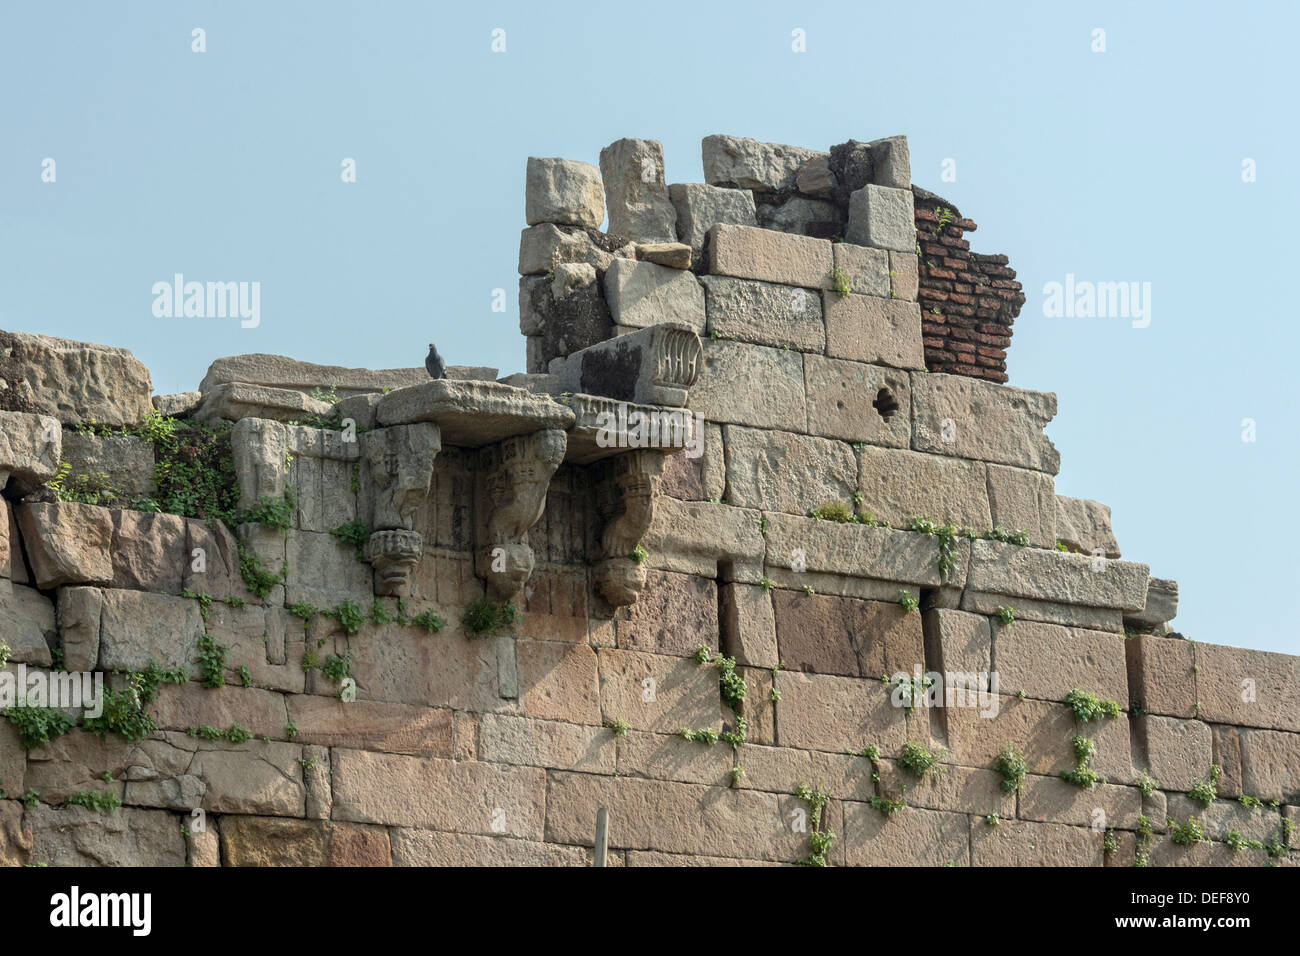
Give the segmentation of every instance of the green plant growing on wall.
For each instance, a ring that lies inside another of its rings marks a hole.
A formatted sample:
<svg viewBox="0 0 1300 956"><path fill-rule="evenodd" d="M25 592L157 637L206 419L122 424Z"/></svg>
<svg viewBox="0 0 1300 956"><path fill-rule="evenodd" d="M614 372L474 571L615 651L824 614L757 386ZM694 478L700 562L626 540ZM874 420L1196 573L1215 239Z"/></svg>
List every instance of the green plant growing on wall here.
<svg viewBox="0 0 1300 956"><path fill-rule="evenodd" d="M1119 846L1119 838L1114 828L1109 828L1105 831L1102 848L1104 855L1109 856L1113 855L1118 852Z"/></svg>
<svg viewBox="0 0 1300 956"><path fill-rule="evenodd" d="M606 722L605 726L617 737L627 737L630 725L627 721L620 719L613 719Z"/></svg>
<svg viewBox="0 0 1300 956"><path fill-rule="evenodd" d="M360 520L355 519L331 530L330 534L344 544L353 547L355 559L359 562L366 562L364 550L371 535L370 529Z"/></svg>
<svg viewBox="0 0 1300 956"><path fill-rule="evenodd" d="M298 505L296 488L288 485L279 498L262 497L252 506L239 514L237 520L238 524L254 523L273 530L288 531L291 527Z"/></svg>
<svg viewBox="0 0 1300 956"><path fill-rule="evenodd" d="M202 686L209 689L219 688L225 685L225 671L229 661L229 646L219 644L206 631L199 640L199 663Z"/></svg>
<svg viewBox="0 0 1300 956"><path fill-rule="evenodd" d="M868 804L871 808L876 810L886 817L891 817L906 806L905 802L901 799L895 800L878 796L873 796L868 799Z"/></svg>
<svg viewBox="0 0 1300 956"><path fill-rule="evenodd" d="M899 589L899 605L907 612L914 612L919 610L920 603L918 597L913 595L907 588Z"/></svg>
<svg viewBox="0 0 1300 956"><path fill-rule="evenodd" d="M1001 820L999 814L995 812L984 815L984 821L987 826L995 828L1000 826Z"/></svg>
<svg viewBox="0 0 1300 956"><path fill-rule="evenodd" d="M1216 764L1211 766L1209 778L1198 783L1188 792L1189 798L1197 802L1204 808L1208 808L1217 798L1217 784L1221 775L1221 767Z"/></svg>
<svg viewBox="0 0 1300 956"><path fill-rule="evenodd" d="M947 581L956 565L958 528L953 524L939 525L932 516L912 516L906 530L935 537L938 542L937 564L942 580Z"/></svg>
<svg viewBox="0 0 1300 956"><path fill-rule="evenodd" d="M111 732L130 742L147 739L158 727L148 708L155 698L159 687L162 683L183 684L188 681L184 668L161 669L152 659L144 670L125 674L124 686L117 689L104 686L101 714L97 717L82 716L79 726L104 740Z"/></svg>
<svg viewBox="0 0 1300 956"><path fill-rule="evenodd" d="M1190 816L1185 824L1179 824L1172 820L1167 821L1170 837L1173 843L1180 845L1189 846L1205 840L1205 835L1199 820Z"/></svg>
<svg viewBox="0 0 1300 956"><path fill-rule="evenodd" d="M995 621L1002 627L1009 627L1015 620L1015 609L1008 605L1001 605L995 608L994 615Z"/></svg>
<svg viewBox="0 0 1300 956"><path fill-rule="evenodd" d="M341 684L344 679L350 677L352 673L352 659L349 649L341 656L334 654L328 654L321 669L323 675L332 682Z"/></svg>
<svg viewBox="0 0 1300 956"><path fill-rule="evenodd" d="M645 563L648 558L648 553L642 545L639 544L630 552L629 557L635 564L640 565Z"/></svg>
<svg viewBox="0 0 1300 956"><path fill-rule="evenodd" d="M1150 847L1154 841L1154 832L1150 818L1145 815L1139 815L1137 825L1136 847L1134 865L1136 867L1146 867L1149 862Z"/></svg>
<svg viewBox="0 0 1300 956"><path fill-rule="evenodd" d="M746 719L743 715L735 714L734 730L724 730L720 735L720 740L731 745L735 750L739 750L740 746L746 742L748 727Z"/></svg>
<svg viewBox="0 0 1300 956"><path fill-rule="evenodd" d="M764 593L770 593L775 586L775 582L771 579L765 576L760 579L760 586Z"/></svg>
<svg viewBox="0 0 1300 956"><path fill-rule="evenodd" d="M1105 782L1105 777L1099 774L1091 768L1090 763L1096 751L1096 745L1094 740L1078 735L1072 737L1071 743L1076 762L1075 767L1061 773L1061 778L1083 789L1092 789L1098 785Z"/></svg>
<svg viewBox="0 0 1300 956"><path fill-rule="evenodd" d="M442 618L431 610L427 610L417 615L411 619L411 624L417 627L424 629L427 633L431 634L439 632L443 627L445 623Z"/></svg>
<svg viewBox="0 0 1300 956"><path fill-rule="evenodd" d="M738 787L745 776L745 771L743 766L737 765L732 767L730 771L731 787Z"/></svg>
<svg viewBox="0 0 1300 956"><path fill-rule="evenodd" d="M468 633L475 636L481 636L514 627L519 619L519 613L515 606L510 603L499 605L487 599L479 599L469 603L463 612L462 623Z"/></svg>
<svg viewBox="0 0 1300 956"><path fill-rule="evenodd" d="M37 806L39 799L40 791L30 787L28 787L20 798L26 808L33 809Z"/></svg>
<svg viewBox="0 0 1300 956"><path fill-rule="evenodd" d="M1115 700L1102 700L1097 695L1074 688L1066 696L1063 701L1072 711L1076 720L1085 723L1098 719L1104 716L1110 718L1117 717L1121 709Z"/></svg>
<svg viewBox="0 0 1300 956"><path fill-rule="evenodd" d="M920 778L935 772L943 772L940 762L947 753L946 749L941 747L932 753L926 746L918 742L910 741L904 744L897 764Z"/></svg>
<svg viewBox="0 0 1300 956"><path fill-rule="evenodd" d="M330 609L320 612L325 616L337 621L346 635L351 636L358 632L366 620L366 615L360 605L350 599L346 599Z"/></svg>
<svg viewBox="0 0 1300 956"><path fill-rule="evenodd" d="M13 727L23 748L28 751L45 745L70 731L73 727L73 719L58 710L42 706L30 705L24 702L5 708L0 713Z"/></svg>
<svg viewBox="0 0 1300 956"><path fill-rule="evenodd" d="M1151 776L1147 771L1143 770L1137 778L1136 785L1143 797L1150 797L1159 787L1159 781Z"/></svg>
<svg viewBox="0 0 1300 956"><path fill-rule="evenodd" d="M298 729L294 723L291 722L286 725L285 732L286 739L291 741L297 738L298 734Z"/></svg>
<svg viewBox="0 0 1300 956"><path fill-rule="evenodd" d="M1015 750L1009 741L1007 746L998 754L993 763L993 767L1002 777L1001 786L1003 790L1009 793L1021 792L1029 769L1023 755Z"/></svg>
<svg viewBox="0 0 1300 956"><path fill-rule="evenodd" d="M1028 546L1029 542L1028 532L1024 530L1007 530L996 526L983 536L987 539L1019 546Z"/></svg>
<svg viewBox="0 0 1300 956"><path fill-rule="evenodd" d="M245 549L242 543L239 543L239 564L241 576L248 591L263 601L276 586L286 583L288 571L287 561L283 563L279 573L268 571L261 558L255 553Z"/></svg>
<svg viewBox="0 0 1300 956"><path fill-rule="evenodd" d="M851 288L851 278L848 272L839 266L836 266L831 269L830 276L832 287L839 298L845 298L850 294Z"/></svg>
<svg viewBox="0 0 1300 956"><path fill-rule="evenodd" d="M809 855L798 862L802 865L826 867L826 853L836 836L835 832L824 827L823 812L831 796L830 791L812 787L800 781L795 788L794 795L808 804L809 811L808 822Z"/></svg>
<svg viewBox="0 0 1300 956"><path fill-rule="evenodd" d="M684 740L706 744L710 746L716 744L719 738L718 732L710 728L705 728L698 730L693 730L689 728L682 728L678 731L678 735Z"/></svg>

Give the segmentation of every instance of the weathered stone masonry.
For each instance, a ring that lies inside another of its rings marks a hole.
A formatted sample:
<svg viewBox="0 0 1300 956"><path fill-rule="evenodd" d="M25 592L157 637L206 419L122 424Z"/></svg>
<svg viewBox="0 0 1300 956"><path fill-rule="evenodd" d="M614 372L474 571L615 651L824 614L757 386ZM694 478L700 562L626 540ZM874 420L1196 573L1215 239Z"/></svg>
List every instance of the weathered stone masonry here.
<svg viewBox="0 0 1300 956"><path fill-rule="evenodd" d="M526 373L454 366L437 382L420 369L346 370L260 354L217 359L195 393L152 397L149 372L126 351L22 333L0 333L0 639L10 649L2 672L104 671L119 706L109 722L72 724L11 711L0 722L0 861L8 863L209 865L588 865L599 807L610 808L612 865L786 864L822 857L832 865L1290 865L1300 809L1300 658L1186 641L1172 631L1178 586L1121 557L1104 504L1054 494L1060 456L1045 435L1057 397L1001 385L1019 289L1001 257L965 257L968 222L947 202L912 187L905 138L844 143L825 152L715 135L703 141L706 184L665 184L659 143L621 139L592 163L530 158L519 267ZM896 675L968 676L973 694L927 708L923 676L907 709ZM639 425L619 408L670 423L694 452L638 445ZM175 475L197 459L229 486L187 488ZM793 825L826 792L818 838ZM1020 789L1006 787L1008 745L1025 761ZM1065 702L1074 690L1097 695L1099 714ZM128 690L145 671L143 709Z"/></svg>

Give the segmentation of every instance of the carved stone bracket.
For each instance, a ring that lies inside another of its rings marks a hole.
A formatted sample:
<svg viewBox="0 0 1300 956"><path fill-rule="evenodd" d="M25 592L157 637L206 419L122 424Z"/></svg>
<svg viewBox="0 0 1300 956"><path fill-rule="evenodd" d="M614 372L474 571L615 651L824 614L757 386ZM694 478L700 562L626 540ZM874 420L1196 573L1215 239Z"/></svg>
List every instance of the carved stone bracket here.
<svg viewBox="0 0 1300 956"><path fill-rule="evenodd" d="M442 447L439 427L429 421L380 429L363 434L363 451L370 481L363 486L368 506L360 509L362 514L369 514L372 533L364 552L375 571L375 594L409 597L410 575L422 556L422 537L413 528L415 515L428 496L435 459Z"/></svg>
<svg viewBox="0 0 1300 956"><path fill-rule="evenodd" d="M634 604L646 582L646 566L633 555L651 523L658 486L664 463L663 453L656 449L640 449L606 460L607 477L598 491L597 510L608 519L601 540L602 557L594 567L594 580L600 593L614 607Z"/></svg>
<svg viewBox="0 0 1300 956"><path fill-rule="evenodd" d="M484 544L476 556L476 573L487 582L489 593L493 599L503 603L514 599L531 574L535 564L534 552L526 542L527 533L543 514L551 478L566 454L567 434L562 429L544 429L528 435L509 438L481 451L481 513L486 519L482 532Z"/></svg>

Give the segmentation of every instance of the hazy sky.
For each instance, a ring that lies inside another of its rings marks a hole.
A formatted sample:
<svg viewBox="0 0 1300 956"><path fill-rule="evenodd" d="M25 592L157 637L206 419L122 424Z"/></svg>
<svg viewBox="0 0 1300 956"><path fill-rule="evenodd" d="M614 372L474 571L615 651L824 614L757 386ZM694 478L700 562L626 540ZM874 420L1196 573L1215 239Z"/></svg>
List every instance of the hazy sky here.
<svg viewBox="0 0 1300 956"><path fill-rule="evenodd" d="M828 3L400 3L168 2L25 4L4 0L0 27L0 326L128 347L150 367L157 392L193 390L215 356L265 351L333 365L417 366L434 339L448 362L523 370L524 342L517 329L516 265L527 155L596 161L600 148L623 135L661 140L670 183L702 181L699 139L716 131L823 149L850 138L908 135L916 184L943 194L979 223L974 249L1008 254L1028 295L1009 354L1011 385L1056 392L1061 410L1048 431L1063 455L1056 491L1109 503L1123 553L1182 585L1177 628L1201 641L1300 652L1290 604L1300 582L1300 559L1291 539L1297 439L1295 304L1283 295L1296 271L1292 217L1297 201L1294 39L1300 19L1290 4ZM261 325L245 330L236 319L156 319L151 286L179 272L189 279L261 282ZM1075 281L1150 283L1150 325L1137 329L1130 318L1055 318L1044 315L1045 283ZM506 289L508 311L492 312L493 290ZM344 159L356 161L357 182L341 182ZM205 30L206 53L192 52L194 28ZM55 183L41 181L45 159L55 160ZM496 28L505 30L505 52L491 51ZM945 160L955 161L956 181L941 180ZM1243 182L1243 161L1253 160L1256 181ZM1254 442L1242 441L1245 418L1254 421ZM791 49L801 29L807 51Z"/></svg>

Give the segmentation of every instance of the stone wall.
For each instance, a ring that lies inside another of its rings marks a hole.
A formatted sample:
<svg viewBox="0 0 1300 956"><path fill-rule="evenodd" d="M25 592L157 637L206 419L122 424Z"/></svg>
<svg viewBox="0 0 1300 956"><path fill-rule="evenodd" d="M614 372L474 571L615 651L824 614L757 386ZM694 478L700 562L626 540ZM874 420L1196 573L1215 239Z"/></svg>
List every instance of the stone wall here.
<svg viewBox="0 0 1300 956"><path fill-rule="evenodd" d="M1044 433L1057 397L933 370L923 338L913 202L902 137L818 152L712 136L704 141L706 184L664 185L658 143L624 139L602 152L599 164L529 160L520 303L530 371L453 368L438 381L417 370L344 369L261 355L219 358L194 394L151 397L148 376L122 351L3 332L10 381L44 383L0 416L0 637L8 648L0 688L65 670L107 675L105 714L35 698L0 719L0 861L60 865L590 865L598 809L610 810L610 865L1150 865L1291 863L1300 800L1300 658L1192 642L1172 631L1178 585L1121 556L1105 505L1054 494L1060 456ZM647 420L672 441L647 442Z"/></svg>

